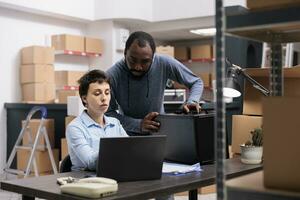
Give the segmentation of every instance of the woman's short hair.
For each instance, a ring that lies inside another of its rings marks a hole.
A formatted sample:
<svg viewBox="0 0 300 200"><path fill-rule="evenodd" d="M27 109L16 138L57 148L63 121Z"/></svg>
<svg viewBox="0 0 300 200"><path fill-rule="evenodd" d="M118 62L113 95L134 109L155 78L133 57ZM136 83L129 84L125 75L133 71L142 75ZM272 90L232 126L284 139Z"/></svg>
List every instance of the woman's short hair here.
<svg viewBox="0 0 300 200"><path fill-rule="evenodd" d="M93 83L97 82L97 83L101 84L105 82L109 84L109 79L105 72L101 70L91 70L85 74L78 80L79 86L79 94L81 98L82 99L82 97L87 95L89 87L90 84ZM82 102L85 107L85 103L82 101Z"/></svg>

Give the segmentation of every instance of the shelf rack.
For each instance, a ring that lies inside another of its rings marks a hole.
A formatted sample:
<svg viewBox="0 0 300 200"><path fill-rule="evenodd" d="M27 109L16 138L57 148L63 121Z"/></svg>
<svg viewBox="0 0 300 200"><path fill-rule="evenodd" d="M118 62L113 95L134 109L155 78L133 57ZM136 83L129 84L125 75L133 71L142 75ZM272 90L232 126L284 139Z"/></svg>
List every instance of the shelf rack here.
<svg viewBox="0 0 300 200"><path fill-rule="evenodd" d="M227 35L242 37L254 40L271 43L271 54L272 66L270 70L270 76L271 96L283 96L284 93L283 88L282 55L282 50L281 43L294 42L300 42L300 6L295 6L297 7L280 8L269 10L248 11L247 9L239 7L227 9L233 12L226 12L226 26L225 31ZM227 186L228 198L235 200L243 197L243 199L282 199L276 190L271 194L266 191L259 191L263 188L262 181L260 183L262 187L259 189L252 188L256 185L249 187L244 187L243 184L232 184L239 182L240 179L236 179L228 182ZM285 197L285 199L300 199L299 192L297 195L293 195L289 198ZM253 178L254 175L250 175L242 179ZM222 88L217 86L217 90ZM258 175L262 177L262 173ZM220 57L216 58L220 60Z"/></svg>
<svg viewBox="0 0 300 200"><path fill-rule="evenodd" d="M96 53L82 52L78 51L66 50L56 50L55 53L55 55L73 55L80 56L95 57L100 57L101 55L100 53Z"/></svg>

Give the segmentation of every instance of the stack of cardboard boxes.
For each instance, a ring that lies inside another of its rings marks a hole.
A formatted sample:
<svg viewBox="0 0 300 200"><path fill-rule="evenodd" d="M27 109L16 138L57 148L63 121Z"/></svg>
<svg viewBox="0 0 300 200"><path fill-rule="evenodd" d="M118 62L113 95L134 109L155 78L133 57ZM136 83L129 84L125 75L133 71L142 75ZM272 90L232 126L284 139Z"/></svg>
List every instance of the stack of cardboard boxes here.
<svg viewBox="0 0 300 200"><path fill-rule="evenodd" d="M37 164L37 168L39 175L44 175L53 173L52 165L51 164L48 151L46 147L46 144L45 139L41 133L38 143L38 145L39 149L35 151L35 156ZM52 151L56 166L58 166L58 159L59 153L58 149L54 149L55 141L54 124L54 120L52 119L45 119L44 122L44 126L45 126L52 150ZM23 146L28 146L30 143L29 136L28 132L30 131L32 138L32 144L37 134L38 129L41 120L37 119L32 119L29 123L29 128L24 135L22 142ZM28 162L29 157L31 152L29 150L23 149L18 149L17 152L17 168L20 170L25 170ZM24 127L26 121L22 121L22 127ZM32 166L31 169L31 173L34 173L33 168Z"/></svg>
<svg viewBox="0 0 300 200"><path fill-rule="evenodd" d="M102 40L94 38L87 37L76 35L63 34L59 35L52 35L52 47L54 47L56 51L60 50L67 51L72 51L75 55L78 53L81 55L86 54L84 55L97 54L102 54L103 50ZM84 76L85 71L55 71L55 82L57 91L58 103L67 103L67 96L78 96L78 81L83 74Z"/></svg>
<svg viewBox="0 0 300 200"><path fill-rule="evenodd" d="M54 102L55 98L54 72L54 65L53 67L54 59L54 49L50 47L36 46L29 46L31 47L26 47L22 49L21 53L22 55L20 71L21 77L20 75L20 80L22 88L22 98L24 102L28 102L49 103Z"/></svg>

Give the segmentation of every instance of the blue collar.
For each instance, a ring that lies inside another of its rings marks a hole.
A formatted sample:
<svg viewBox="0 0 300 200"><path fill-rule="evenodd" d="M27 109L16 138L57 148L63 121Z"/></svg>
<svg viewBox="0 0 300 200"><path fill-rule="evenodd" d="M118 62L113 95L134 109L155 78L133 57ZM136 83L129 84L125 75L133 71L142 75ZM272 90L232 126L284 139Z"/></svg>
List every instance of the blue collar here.
<svg viewBox="0 0 300 200"><path fill-rule="evenodd" d="M83 123L84 123L87 127L94 126L92 125L100 127L100 125L96 122L88 115L86 110L84 110L81 115L80 117ZM115 125L110 118L104 115L104 119L105 123L104 128L108 126L112 126L111 127Z"/></svg>

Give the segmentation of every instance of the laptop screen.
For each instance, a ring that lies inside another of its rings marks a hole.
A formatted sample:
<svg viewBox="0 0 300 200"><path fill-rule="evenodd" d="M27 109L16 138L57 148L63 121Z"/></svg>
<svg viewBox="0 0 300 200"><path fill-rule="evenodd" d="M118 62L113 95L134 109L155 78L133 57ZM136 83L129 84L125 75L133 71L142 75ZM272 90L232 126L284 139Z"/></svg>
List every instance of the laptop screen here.
<svg viewBox="0 0 300 200"><path fill-rule="evenodd" d="M96 171L98 176L112 178L118 181L132 181L139 180L160 179L162 172L162 166L165 150L166 136L162 135L158 135L154 136L152 135L150 136L137 136L125 137L103 138L100 139L99 154L97 166Z"/></svg>

